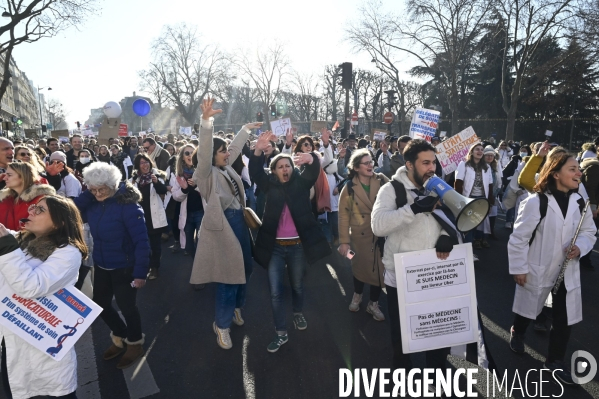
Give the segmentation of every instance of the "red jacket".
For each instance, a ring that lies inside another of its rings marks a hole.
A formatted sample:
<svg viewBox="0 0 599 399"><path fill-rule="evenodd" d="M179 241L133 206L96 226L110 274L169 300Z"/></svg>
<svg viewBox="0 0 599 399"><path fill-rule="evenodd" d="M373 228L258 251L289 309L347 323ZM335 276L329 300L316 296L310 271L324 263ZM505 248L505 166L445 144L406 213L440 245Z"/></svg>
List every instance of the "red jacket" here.
<svg viewBox="0 0 599 399"><path fill-rule="evenodd" d="M16 231L21 230L19 219L28 218L28 209L31 204L35 204L42 197L46 195L55 195L56 191L52 186L45 184L35 184L22 192L20 196L17 198L14 191L8 188L0 189L0 222L8 229Z"/></svg>

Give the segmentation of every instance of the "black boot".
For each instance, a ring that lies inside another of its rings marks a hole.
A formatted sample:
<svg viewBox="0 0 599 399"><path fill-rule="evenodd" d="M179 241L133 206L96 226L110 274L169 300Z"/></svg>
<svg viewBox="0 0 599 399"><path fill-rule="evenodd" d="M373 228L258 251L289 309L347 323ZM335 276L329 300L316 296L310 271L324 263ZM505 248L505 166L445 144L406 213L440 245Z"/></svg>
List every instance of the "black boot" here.
<svg viewBox="0 0 599 399"><path fill-rule="evenodd" d="M492 239L497 240L497 238L495 235L494 230L496 219L496 218L494 215L493 217L489 217L491 234L490 235Z"/></svg>

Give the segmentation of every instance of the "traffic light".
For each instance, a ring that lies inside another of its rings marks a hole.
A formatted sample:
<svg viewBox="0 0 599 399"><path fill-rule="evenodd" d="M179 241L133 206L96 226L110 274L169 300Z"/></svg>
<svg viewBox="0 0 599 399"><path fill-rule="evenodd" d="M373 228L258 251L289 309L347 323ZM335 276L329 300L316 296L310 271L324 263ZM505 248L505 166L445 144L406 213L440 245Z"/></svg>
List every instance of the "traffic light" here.
<svg viewBox="0 0 599 399"><path fill-rule="evenodd" d="M80 129L81 124L80 123L78 120L76 123L78 129Z"/></svg>
<svg viewBox="0 0 599 399"><path fill-rule="evenodd" d="M271 104L273 105L270 105L270 116L272 117L276 117L277 115L276 105L275 104Z"/></svg>
<svg viewBox="0 0 599 399"><path fill-rule="evenodd" d="M387 94L387 102L385 105L391 112L392 108L393 107L398 103L395 102L397 99L394 94L398 93L394 90L388 90L384 92Z"/></svg>
<svg viewBox="0 0 599 399"><path fill-rule="evenodd" d="M263 113L261 112L257 112L256 117L256 121L259 122L263 122Z"/></svg>
<svg viewBox="0 0 599 399"><path fill-rule="evenodd" d="M341 75L342 79L341 84L343 88L348 89L352 89L352 81L353 83L352 74L352 63L348 62L346 62L340 65L341 69Z"/></svg>
<svg viewBox="0 0 599 399"><path fill-rule="evenodd" d="M48 132L47 131L47 127L46 125L42 125L41 127L41 131L44 133Z"/></svg>

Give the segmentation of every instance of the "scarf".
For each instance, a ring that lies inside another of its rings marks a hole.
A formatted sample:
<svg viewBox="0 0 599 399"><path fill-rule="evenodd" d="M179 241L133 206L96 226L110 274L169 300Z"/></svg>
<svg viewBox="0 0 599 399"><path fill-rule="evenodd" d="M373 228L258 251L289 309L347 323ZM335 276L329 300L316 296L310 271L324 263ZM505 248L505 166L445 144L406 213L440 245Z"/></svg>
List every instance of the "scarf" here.
<svg viewBox="0 0 599 399"><path fill-rule="evenodd" d="M97 157L101 162L110 163L111 157L109 154L105 155L103 155L99 154Z"/></svg>
<svg viewBox="0 0 599 399"><path fill-rule="evenodd" d="M20 248L34 258L46 261L49 256L57 249L57 245L53 240L49 238L44 236L37 238L32 234L28 233L19 233L16 238L19 242Z"/></svg>
<svg viewBox="0 0 599 399"><path fill-rule="evenodd" d="M159 155L162 150L162 147L161 147L157 144L156 143L154 151L150 154L151 153L146 153L147 156L156 164L155 158Z"/></svg>
<svg viewBox="0 0 599 399"><path fill-rule="evenodd" d="M192 167L187 167L186 165L184 166L183 167L183 175L185 178L186 179L191 179L195 171L195 169L192 165Z"/></svg>
<svg viewBox="0 0 599 399"><path fill-rule="evenodd" d="M142 174L140 173L137 178L137 181L138 187L142 187L146 185L151 183L152 181L151 174L152 176L152 171L149 172L145 174Z"/></svg>
<svg viewBox="0 0 599 399"><path fill-rule="evenodd" d="M113 164L114 165L120 168L121 167L123 162L126 157L126 156L123 152L119 152L118 154L110 156L110 160Z"/></svg>

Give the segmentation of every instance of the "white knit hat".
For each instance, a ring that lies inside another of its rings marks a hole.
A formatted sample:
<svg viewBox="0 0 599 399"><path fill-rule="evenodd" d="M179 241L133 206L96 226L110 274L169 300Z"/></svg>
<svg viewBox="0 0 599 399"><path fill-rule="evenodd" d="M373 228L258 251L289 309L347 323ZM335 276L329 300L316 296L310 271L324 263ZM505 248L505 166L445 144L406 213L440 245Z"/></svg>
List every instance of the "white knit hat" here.
<svg viewBox="0 0 599 399"><path fill-rule="evenodd" d="M487 145L484 149L483 151L483 155L492 154L496 155L495 154L495 151L493 147L491 145Z"/></svg>

